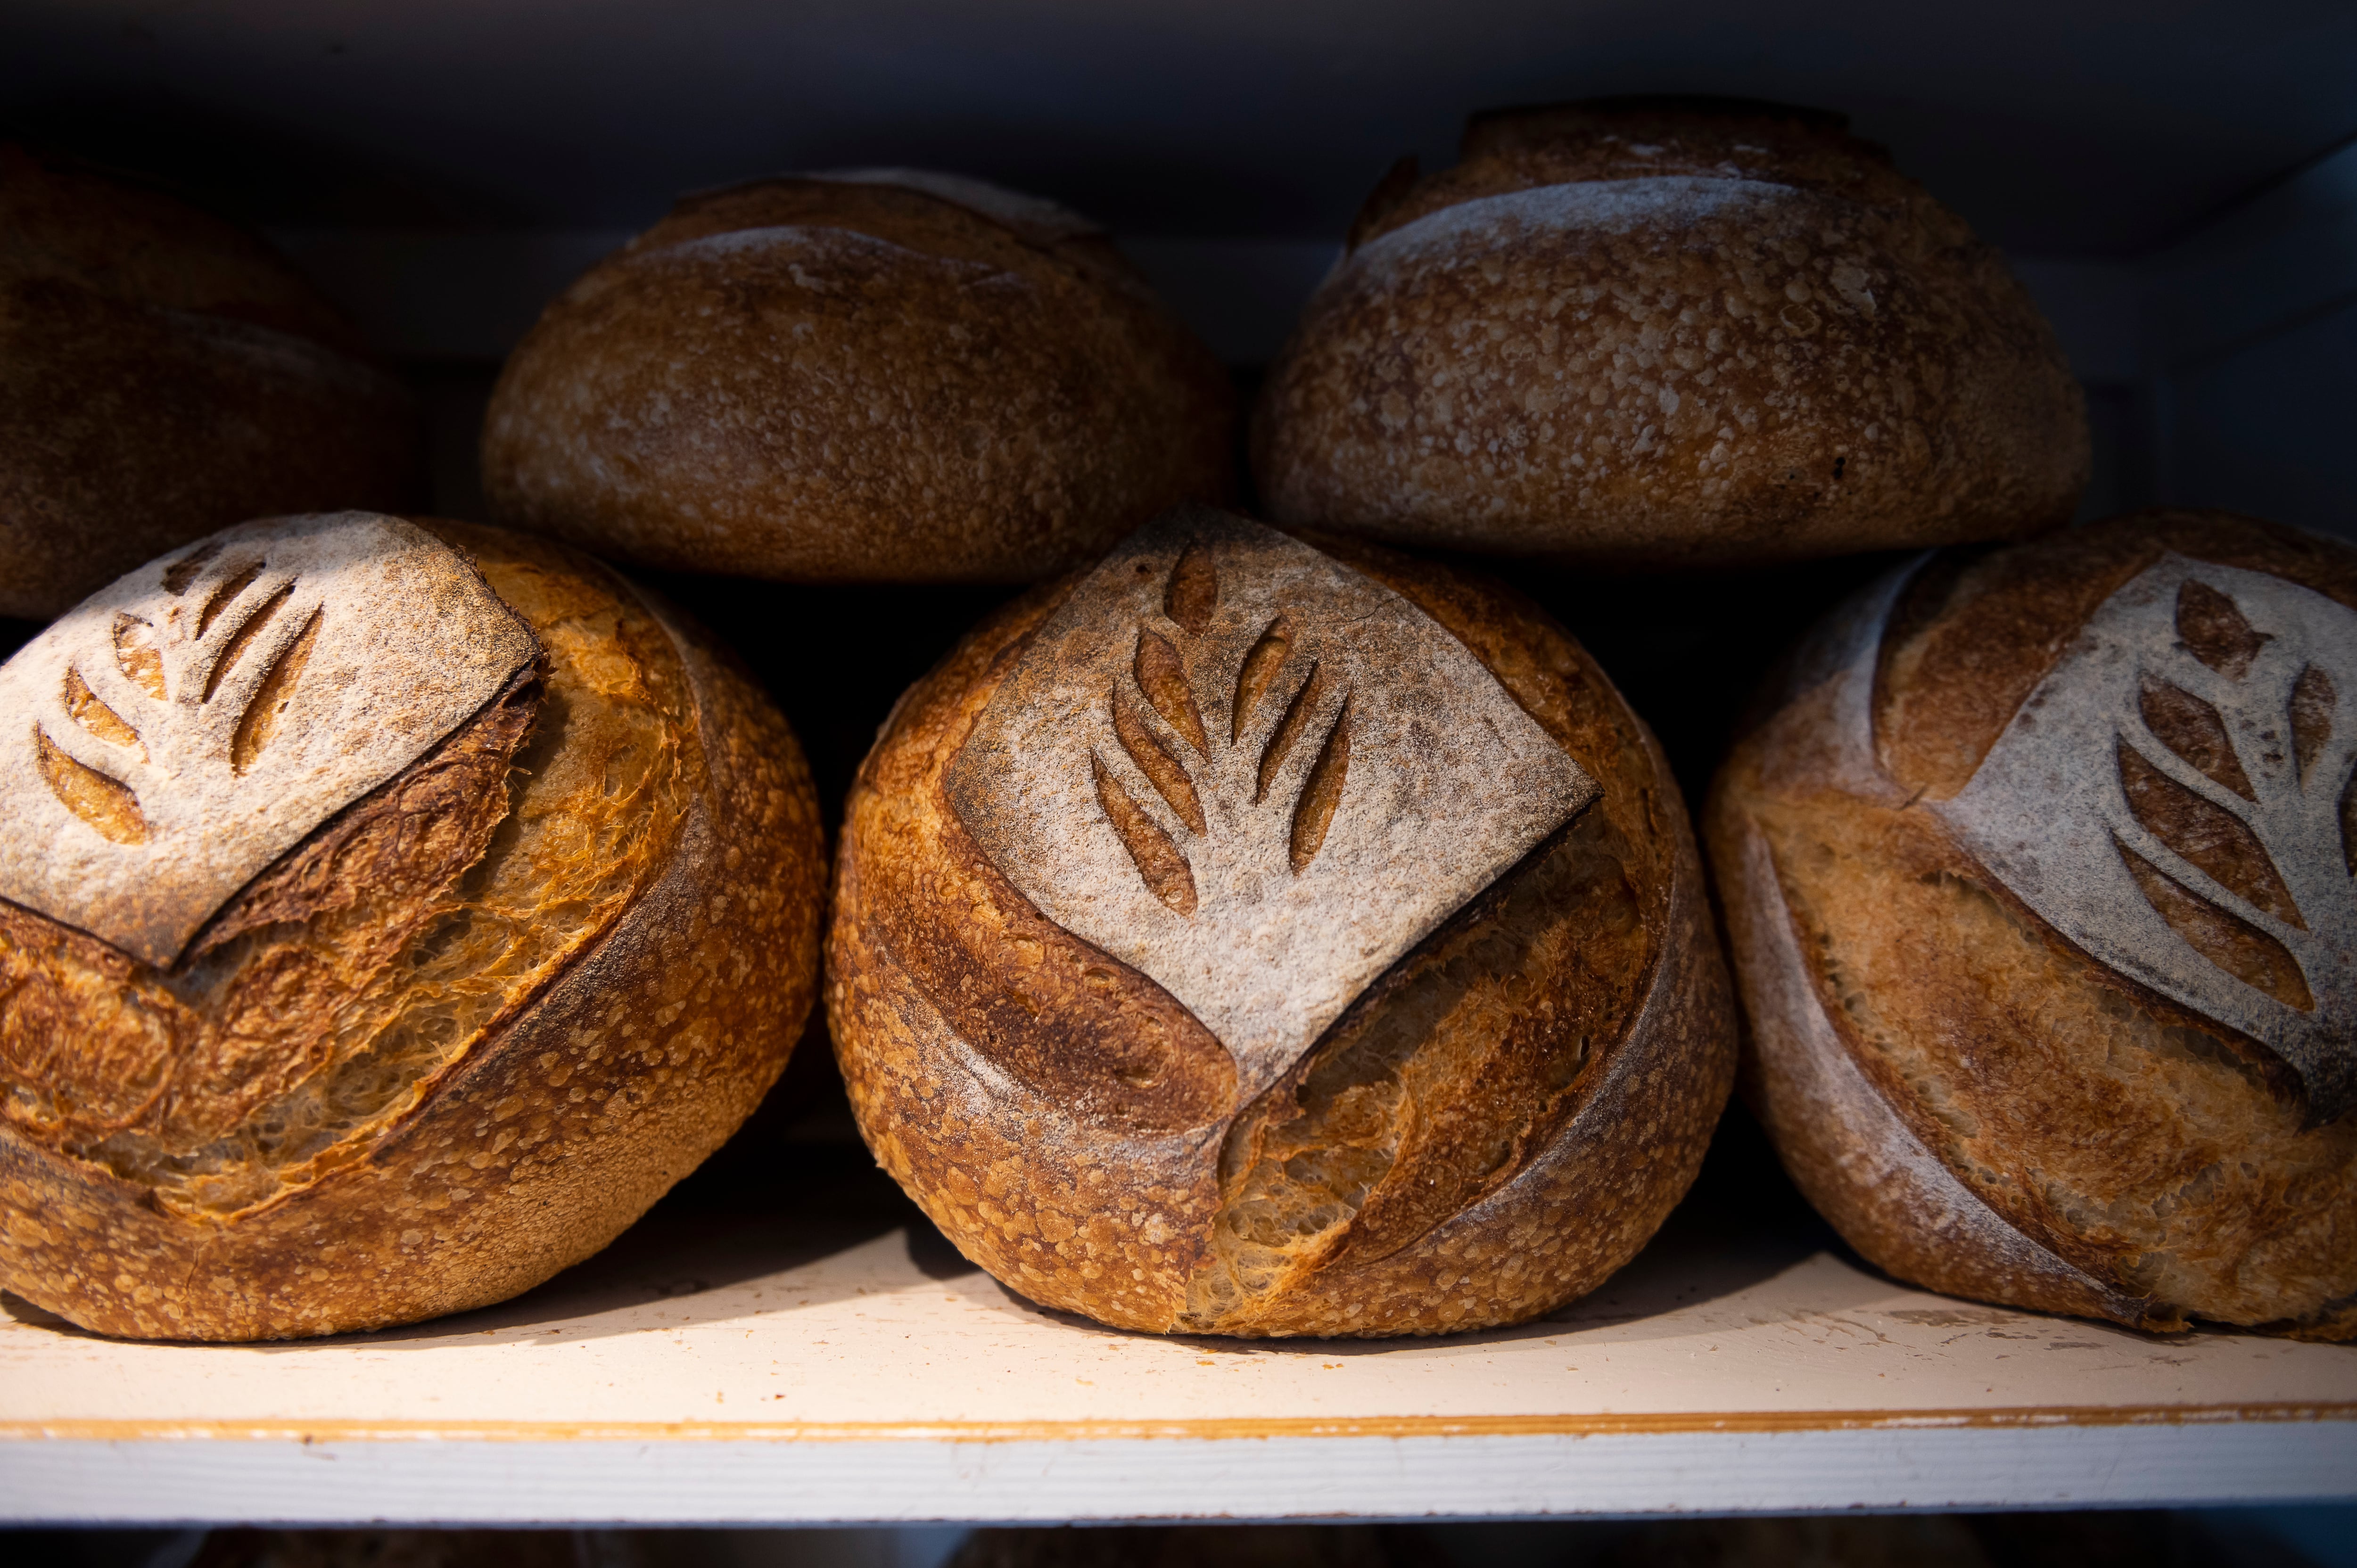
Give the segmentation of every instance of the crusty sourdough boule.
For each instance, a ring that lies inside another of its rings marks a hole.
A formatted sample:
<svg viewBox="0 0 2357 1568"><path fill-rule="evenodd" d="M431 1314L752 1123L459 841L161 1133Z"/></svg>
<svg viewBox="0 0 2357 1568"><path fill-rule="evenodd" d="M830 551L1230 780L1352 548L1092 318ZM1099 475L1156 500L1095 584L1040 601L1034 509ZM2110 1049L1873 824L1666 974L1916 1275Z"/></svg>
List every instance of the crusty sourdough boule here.
<svg viewBox="0 0 2357 1568"><path fill-rule="evenodd" d="M803 582L1019 582L1069 567L1171 503L1223 499L1231 487L1232 398L1224 371L1092 225L1048 201L924 170L874 170L771 179L690 198L559 296L507 363L488 413L482 446L486 489L503 520L648 565Z"/></svg>
<svg viewBox="0 0 2357 1568"><path fill-rule="evenodd" d="M555 544L479 527L349 512L241 525L138 570L84 602L0 669L0 1286L94 1331L172 1339L251 1339L372 1328L500 1301L598 1250L726 1138L777 1078L814 995L824 861L814 797L797 744L778 712L726 656L606 569Z"/></svg>
<svg viewBox="0 0 2357 1568"><path fill-rule="evenodd" d="M2357 1331L2357 550L2227 513L2163 512L2116 520L2029 545L1937 553L1893 574L1814 632L1723 768L1707 813L1708 837L1751 1028L1746 1087L1800 1187L1864 1255L1894 1273L1951 1294L2166 1329L2201 1319L2345 1338Z"/></svg>
<svg viewBox="0 0 2357 1568"><path fill-rule="evenodd" d="M48 619L139 564L188 540L255 516L341 507L397 507L408 500L418 463L414 408L400 383L369 363L355 334L313 289L256 238L158 191L9 145L0 145L0 615Z"/></svg>
<svg viewBox="0 0 2357 1568"><path fill-rule="evenodd" d="M877 1158L964 1253L1028 1298L1130 1328L1259 1336L1437 1333L1528 1319L1592 1288L1636 1252L1689 1185L1733 1079L1732 1004L1680 795L1651 736L1576 642L1505 590L1364 546L1305 541L1200 507L1157 519L1099 563L990 618L904 697L853 787L828 943L828 1015L856 1113Z"/></svg>
<svg viewBox="0 0 2357 1568"><path fill-rule="evenodd" d="M1254 473L1275 517L1406 543L1650 565L1734 564L2034 533L2069 520L2089 471L2083 401L2045 321L1996 251L1832 117L1764 105L1645 99L1488 113L1470 123L1458 166L1419 180L1406 166L1375 191L1267 381L1254 417Z"/></svg>

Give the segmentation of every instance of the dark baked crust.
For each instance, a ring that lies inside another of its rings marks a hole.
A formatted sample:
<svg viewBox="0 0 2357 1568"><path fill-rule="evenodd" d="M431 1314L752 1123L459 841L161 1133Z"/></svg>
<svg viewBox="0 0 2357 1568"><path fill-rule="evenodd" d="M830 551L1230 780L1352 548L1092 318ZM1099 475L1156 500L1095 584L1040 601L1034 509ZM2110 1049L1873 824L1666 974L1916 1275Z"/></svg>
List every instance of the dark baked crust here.
<svg viewBox="0 0 2357 1568"><path fill-rule="evenodd" d="M308 285L255 239L158 193L0 145L0 615L50 618L131 568L185 541L254 517L356 508L395 509L408 499L417 464L414 413L401 386L366 360L354 334Z"/></svg>
<svg viewBox="0 0 2357 1568"><path fill-rule="evenodd" d="M776 710L724 653L596 565L553 544L437 521L432 529L470 553L572 675L548 681L548 710L518 760L560 793L496 815L490 850L430 895L444 916L402 949L410 992L430 991L440 954L486 940L487 880L541 875L513 865L519 842L534 856L570 859L565 896L588 908L580 946L482 971L509 990L496 1017L453 1055L346 1063L328 1094L381 1106L324 1139L282 1147L300 1090L323 1079L321 1063L284 1061L285 1010L302 1011L327 981L300 976L269 1017L265 1071L285 1079L207 1113L170 1081L156 1107L126 1106L121 1132L16 1120L0 1124L0 1284L89 1328L128 1336L199 1339L283 1337L382 1326L503 1300L601 1248L731 1133L780 1071L813 995L823 860L814 796L797 746ZM345 897L323 897L308 876L268 875L215 925L221 940L169 975L124 972L113 983L200 989L203 964L245 965L326 919L382 916L429 852L438 817L383 843L362 829L339 842L372 853L330 865ZM277 869L298 872L355 820L371 823L505 723L496 710L300 847ZM564 789L647 800L597 832L568 815ZM585 706L601 681L661 722L607 723ZM296 920L230 931L255 898ZM16 1045L70 1021L5 1018ZM31 921L68 942L95 943L18 910L7 933Z"/></svg>
<svg viewBox="0 0 2357 1568"><path fill-rule="evenodd" d="M1796 1180L1860 1251L1897 1274L1958 1294L2166 1329L2199 1318L2343 1338L2357 1329L2357 1117L2315 1125L2297 1075L2262 1044L2094 961L2037 916L1944 827L1935 806L1956 795L2100 604L2167 553L2285 577L2357 608L2357 557L2345 547L2229 514L2176 512L2124 519L1994 553L1950 553L1918 572L1889 618L1864 710L1872 714L1870 768L1846 746L1828 667L1803 660L1721 771L1705 820L1754 1039L1745 1083ZM2266 855L2198 820L2184 796L2136 808L2222 880L2266 900ZM1878 1180L1877 1144L1896 1139L1920 1152L1932 1185L1951 1184L1945 1210ZM1846 1123L1810 1080L1851 1073L1866 1087ZM2147 721L2179 752L2198 751L2190 720L2147 705ZM2207 956L2265 989L2265 969L2241 970L2231 940ZM2124 752L2123 773L2136 800L2134 756ZM1824 1021L1816 1041L1793 1019Z"/></svg>
<svg viewBox="0 0 2357 1568"><path fill-rule="evenodd" d="M1013 226L933 194L886 185L784 178L691 199L560 296L508 362L484 428L483 469L492 503L505 520L647 564L800 581L1022 581L1067 566L1173 502L1221 499L1230 488L1232 399L1223 371L1099 236Z"/></svg>
<svg viewBox="0 0 2357 1568"><path fill-rule="evenodd" d="M1381 188L1272 373L1254 417L1254 469L1277 517L1405 542L1648 564L1727 564L2034 533L2068 521L2090 462L2082 396L2046 324L1998 255L1871 148L1816 117L1623 103L1523 111L1476 120L1455 169Z"/></svg>
<svg viewBox="0 0 2357 1568"><path fill-rule="evenodd" d="M1246 1106L1233 1103L1234 1066L1222 1045L1150 979L1047 922L974 851L942 794L942 777L994 692L1071 585L1042 588L987 622L903 699L855 786L842 843L828 955L830 1017L856 1112L877 1157L966 1254L1030 1298L1128 1327L1253 1335L1437 1333L1521 1320L1590 1289L1636 1251L1690 1183L1733 1077L1732 1002L1700 897L1699 866L1683 810L1654 742L1581 650L1535 610L1499 588L1363 546L1315 542L1411 599L1454 634L1603 786L1600 799L1386 973L1272 1089Z"/></svg>

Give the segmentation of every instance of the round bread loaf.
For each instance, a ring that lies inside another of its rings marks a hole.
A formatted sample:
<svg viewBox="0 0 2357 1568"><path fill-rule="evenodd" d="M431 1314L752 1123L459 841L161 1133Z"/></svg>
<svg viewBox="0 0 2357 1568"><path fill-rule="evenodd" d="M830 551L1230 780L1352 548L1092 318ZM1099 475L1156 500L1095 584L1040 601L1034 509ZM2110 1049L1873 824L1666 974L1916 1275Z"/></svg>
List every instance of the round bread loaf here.
<svg viewBox="0 0 2357 1568"><path fill-rule="evenodd" d="M407 500L418 467L414 412L401 385L369 363L356 337L317 294L255 238L158 192L0 145L0 615L48 619L140 563L193 538L253 517L343 506L397 507Z"/></svg>
<svg viewBox="0 0 2357 1568"><path fill-rule="evenodd" d="M501 1301L599 1250L729 1135L777 1078L814 996L824 860L813 792L796 742L774 707L722 652L605 569L556 545L487 529L351 512L242 525L139 570L84 602L0 669L0 1287L100 1333L183 1339L274 1338L377 1327Z"/></svg>
<svg viewBox="0 0 2357 1568"><path fill-rule="evenodd" d="M1373 194L1268 380L1255 415L1253 458L1261 493L1279 520L1426 545L1644 565L1734 564L2034 533L2067 521L2089 472L2083 400L2044 320L1996 252L1833 117L1757 105L1632 100L1496 113L1471 122L1457 167L1419 180L1405 164Z"/></svg>
<svg viewBox="0 0 2357 1568"><path fill-rule="evenodd" d="M855 1112L876 1155L963 1253L1029 1299L1127 1328L1254 1336L1438 1334L1528 1319L1589 1290L1634 1255L1690 1184L1733 1080L1732 1005L1681 800L1654 740L1579 647L1531 606L1500 588L1362 546L1305 541L1200 507L1156 520L1088 570L1030 595L981 627L903 698L853 787L829 939L828 1015Z"/></svg>
<svg viewBox="0 0 2357 1568"><path fill-rule="evenodd" d="M1936 553L1877 585L1813 635L1725 766L1709 807L1708 834L1754 1043L1746 1087L1798 1184L1860 1252L1896 1275L1961 1295L2168 1330L2197 1318L2345 1338L2357 1331L2357 550L2223 513L2169 512L2117 520L2025 546Z"/></svg>
<svg viewBox="0 0 2357 1568"><path fill-rule="evenodd" d="M884 170L775 179L690 198L557 298L506 365L485 424L482 467L491 502L502 519L618 557L662 567L806 582L1020 582L1072 565L1175 501L1222 499L1230 488L1232 397L1223 371L1091 225L1050 203L961 178L916 171Z"/></svg>

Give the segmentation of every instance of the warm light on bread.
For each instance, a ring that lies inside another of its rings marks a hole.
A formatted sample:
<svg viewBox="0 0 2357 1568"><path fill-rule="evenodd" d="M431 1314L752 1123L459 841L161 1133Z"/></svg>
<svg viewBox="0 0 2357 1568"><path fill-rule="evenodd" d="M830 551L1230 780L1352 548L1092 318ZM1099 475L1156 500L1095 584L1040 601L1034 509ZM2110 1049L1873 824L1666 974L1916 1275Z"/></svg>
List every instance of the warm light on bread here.
<svg viewBox="0 0 2357 1568"><path fill-rule="evenodd" d="M1659 566L1727 564L2033 533L2068 521L2089 471L2084 402L2045 321L1997 252L1834 117L1762 105L1669 100L1610 102L1499 113L1472 121L1457 166L1419 179L1405 165L1373 193L1268 381L1254 416L1254 473L1275 518L1417 545Z"/></svg>
<svg viewBox="0 0 2357 1568"><path fill-rule="evenodd" d="M12 714L0 788L0 1285L91 1329L139 1337L240 1340L375 1327L502 1300L600 1248L729 1134L780 1071L813 994L822 863L815 802L797 744L772 706L722 653L610 572L559 546L485 528L350 514L232 529L109 587L0 670L0 713ZM244 795L269 787L275 755L364 757L286 822ZM59 881L42 871L69 850L116 876ZM218 874L183 876L201 845Z"/></svg>
<svg viewBox="0 0 2357 1568"><path fill-rule="evenodd" d="M962 1251L1027 1297L1126 1327L1247 1335L1439 1333L1522 1320L1583 1294L1631 1257L1689 1185L1732 1078L1731 1008L1682 804L1652 737L1579 648L1524 601L1436 566L1190 509L1148 524L1094 566L1028 596L983 626L904 698L856 782L844 834L829 953L829 1015L856 1112L877 1155Z"/></svg>
<svg viewBox="0 0 2357 1568"><path fill-rule="evenodd" d="M1221 499L1230 489L1232 403L1224 371L1092 225L1049 202L926 171L872 170L773 179L690 198L559 296L509 361L490 406L482 444L485 485L500 518L615 557L670 568L806 582L1017 582L1065 568L1175 501Z"/></svg>
<svg viewBox="0 0 2357 1568"><path fill-rule="evenodd" d="M1818 630L1774 687L1715 785L1707 829L1753 1039L1747 1089L1801 1187L1866 1257L1906 1279L1963 1295L2167 1329L2198 1319L2346 1338L2357 1326L2357 551L2225 512L2164 512L2133 516L1996 552L1947 551L1900 569Z"/></svg>

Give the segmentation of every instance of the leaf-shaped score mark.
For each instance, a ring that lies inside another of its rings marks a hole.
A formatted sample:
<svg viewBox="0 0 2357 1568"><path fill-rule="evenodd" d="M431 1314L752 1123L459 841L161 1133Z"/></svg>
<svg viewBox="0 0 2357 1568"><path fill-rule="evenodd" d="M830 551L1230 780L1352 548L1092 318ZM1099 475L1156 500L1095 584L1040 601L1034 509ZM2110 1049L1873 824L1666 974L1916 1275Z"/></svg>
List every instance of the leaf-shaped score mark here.
<svg viewBox="0 0 2357 1568"><path fill-rule="evenodd" d="M1265 629L1247 653L1239 671L1230 731L1231 743L1240 742L1254 714L1273 686L1285 663L1294 639L1289 621L1281 615Z"/></svg>
<svg viewBox="0 0 2357 1568"><path fill-rule="evenodd" d="M1200 798L1182 761L1163 745L1132 702L1116 685L1108 699L1114 734L1121 746L1189 830L1199 835L1208 831Z"/></svg>
<svg viewBox="0 0 2357 1568"><path fill-rule="evenodd" d="M1140 626L1130 671L1136 696L1116 682L1106 700L1112 732L1122 751L1192 837L1200 839L1222 827L1258 826L1244 811L1266 808L1273 790L1290 783L1283 834L1265 836L1272 846L1281 843L1287 868L1297 876L1315 860L1343 796L1350 757L1348 697L1336 700L1318 661L1296 671L1294 630L1282 614L1268 623L1241 661L1225 701L1207 704L1231 715L1225 737L1207 731L1185 648L1208 629L1219 602L1217 570L1208 552L1194 544L1182 551L1164 586L1163 606L1175 638L1152 626ZM1195 913L1200 895L1194 866L1181 843L1133 796L1102 757L1092 751L1090 762L1097 800L1142 879L1166 907L1185 917ZM1286 766L1313 724L1326 725L1314 759L1287 772ZM1270 699L1290 678L1294 691L1280 710ZM1204 777L1200 783L1187 760L1191 754ZM1206 814L1206 794L1222 809Z"/></svg>
<svg viewBox="0 0 2357 1568"><path fill-rule="evenodd" d="M2319 777L2331 767L2334 683L2305 638L2290 628L2270 632L2254 624L2230 595L2197 578L2180 584L2173 603L2174 640L2145 651L2136 708L2120 724L2116 757L2126 812L2111 825L2125 863L2156 913L2209 962L2299 1012L2313 1013L2318 1003L2294 944L2308 946L2317 935L2309 910L2329 928L2357 929L2357 885L2352 885L2341 817L2347 779Z"/></svg>
<svg viewBox="0 0 2357 1568"><path fill-rule="evenodd" d="M228 898L337 811L391 779L479 710L538 655L537 639L461 554L416 525L369 513L340 513L248 523L127 575L59 618L0 667L0 897L81 929L150 963L168 965Z"/></svg>
<svg viewBox="0 0 2357 1568"><path fill-rule="evenodd" d="M1930 808L1950 822L2004 883L2066 938L2104 962L2276 1050L2302 1073L2314 1114L2330 1115L2357 1103L2357 885L2348 822L2357 758L2357 614L2323 595L2265 574L2168 556L2112 596L2022 707L1963 792Z"/></svg>
<svg viewBox="0 0 2357 1568"><path fill-rule="evenodd" d="M1168 512L1116 546L1040 625L946 768L942 787L958 818L991 863L1048 918L1154 981L1209 1027L1238 1061L1237 1095L1258 1095L1386 968L1596 796L1596 784L1451 633L1392 588L1287 535L1205 508Z"/></svg>
<svg viewBox="0 0 2357 1568"><path fill-rule="evenodd" d="M58 746L38 725L32 736L39 774L66 809L105 839L118 844L142 843L151 835L135 793L116 779L74 758Z"/></svg>
<svg viewBox="0 0 2357 1568"><path fill-rule="evenodd" d="M1289 862L1296 875L1305 870L1321 848L1342 796L1349 765L1350 705L1347 697L1304 783L1295 809L1288 836Z"/></svg>
<svg viewBox="0 0 2357 1568"><path fill-rule="evenodd" d="M116 615L105 651L71 658L62 677L59 703L74 727L36 725L39 771L59 800L80 820L113 843L142 843L151 835L151 820L182 815L170 798L220 789L206 780L219 774L244 777L266 750L293 696L325 611L309 594L292 615L301 584L295 575L271 572L264 558L234 558L212 573L180 575L181 589L158 618Z"/></svg>
<svg viewBox="0 0 2357 1568"><path fill-rule="evenodd" d="M1134 663L1134 677L1138 687L1157 714L1184 737L1199 757L1208 755L1208 741L1183 660L1171 640L1150 629L1141 629Z"/></svg>
<svg viewBox="0 0 2357 1568"><path fill-rule="evenodd" d="M1190 866L1172 838L1140 807L1098 757L1092 756L1092 775L1101 805L1145 883L1164 904L1181 916L1192 916L1199 901Z"/></svg>
<svg viewBox="0 0 2357 1568"><path fill-rule="evenodd" d="M1208 629L1219 600L1216 567L1209 552L1200 543L1192 543L1180 553L1166 585L1164 599L1166 616L1189 635L1199 637Z"/></svg>

